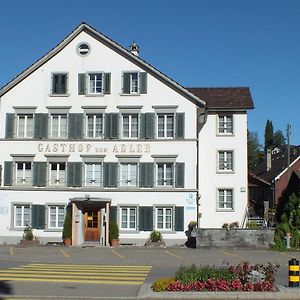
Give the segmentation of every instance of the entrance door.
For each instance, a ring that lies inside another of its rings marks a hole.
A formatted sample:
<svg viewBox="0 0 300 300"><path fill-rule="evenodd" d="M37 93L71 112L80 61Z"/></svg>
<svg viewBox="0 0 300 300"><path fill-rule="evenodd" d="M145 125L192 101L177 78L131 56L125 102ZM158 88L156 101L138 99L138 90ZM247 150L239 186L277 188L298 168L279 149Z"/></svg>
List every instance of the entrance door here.
<svg viewBox="0 0 300 300"><path fill-rule="evenodd" d="M93 210L85 212L85 222L84 237L85 241L100 241L100 219L101 221L100 214L100 210Z"/></svg>

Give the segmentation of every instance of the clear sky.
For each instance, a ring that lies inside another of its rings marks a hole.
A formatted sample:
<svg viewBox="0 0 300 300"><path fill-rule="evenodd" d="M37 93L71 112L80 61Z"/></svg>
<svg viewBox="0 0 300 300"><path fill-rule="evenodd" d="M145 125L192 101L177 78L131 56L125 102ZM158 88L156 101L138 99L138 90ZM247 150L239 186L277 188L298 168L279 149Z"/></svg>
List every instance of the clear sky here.
<svg viewBox="0 0 300 300"><path fill-rule="evenodd" d="M5 84L55 46L78 25L84 21L126 48L135 40L140 46L140 56L145 60L184 86L189 87L237 87L246 86L250 87L255 106L254 110L249 113L249 130L258 132L261 144L263 144L264 127L267 119L271 119L275 130L281 129L284 133L288 122L292 127L291 143L300 145L300 0L294 0L145 0L134 1L116 0L79 0L12 0L1 1L0 34L0 87Z"/></svg>

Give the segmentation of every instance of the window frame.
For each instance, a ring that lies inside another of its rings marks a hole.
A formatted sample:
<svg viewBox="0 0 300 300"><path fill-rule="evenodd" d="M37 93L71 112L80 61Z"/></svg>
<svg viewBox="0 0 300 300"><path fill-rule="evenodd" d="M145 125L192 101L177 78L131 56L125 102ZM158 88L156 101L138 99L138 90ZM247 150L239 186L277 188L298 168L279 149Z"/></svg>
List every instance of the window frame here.
<svg viewBox="0 0 300 300"><path fill-rule="evenodd" d="M121 137L124 139L138 139L139 137L140 125L139 124L139 113L121 113ZM124 117L128 117L128 136L125 136L124 133ZM133 117L136 117L137 129L136 127L136 136L133 136L133 132L135 132L135 131L132 130L133 126Z"/></svg>
<svg viewBox="0 0 300 300"><path fill-rule="evenodd" d="M218 150L217 153L217 172L220 173L234 173L235 169L234 168L234 150L230 150L224 149L226 150ZM223 164L224 166L222 169L221 154L225 155L224 156L224 160ZM231 155L231 161L228 160L228 157L230 153ZM231 168L228 168L228 166L231 166Z"/></svg>
<svg viewBox="0 0 300 300"><path fill-rule="evenodd" d="M50 119L49 117L50 127L50 138L53 139L64 139L68 138L68 113L50 113ZM58 116L57 133L58 133L57 136L53 136L53 118L54 116ZM62 127L61 121L63 116L65 116L66 122L65 129L65 135L62 136L62 133L64 133L61 129Z"/></svg>
<svg viewBox="0 0 300 300"><path fill-rule="evenodd" d="M217 115L217 135L221 135L230 136L234 135L234 117L233 113L221 113ZM224 122L223 123L224 132L221 132L222 127L220 125L221 122ZM227 129L229 123L231 124L230 131L228 131L228 127ZM228 123L227 118L231 117L231 122L229 122ZM224 121L222 121L221 120L221 118L224 118Z"/></svg>
<svg viewBox="0 0 300 300"><path fill-rule="evenodd" d="M48 186L51 187L66 187L67 185L67 162L65 161L57 161L53 160L48 162ZM61 169L60 168L56 168L56 170L52 170L52 164L57 164L57 166L63 164L64 164L64 178L60 178L60 173ZM56 171L56 176L55 183L52 183L52 171ZM63 179L64 179L64 181L61 185L60 180Z"/></svg>
<svg viewBox="0 0 300 300"><path fill-rule="evenodd" d="M89 161L84 161L84 181L83 183L85 187L103 187L103 169L103 164L102 160L101 162L93 161L95 162ZM92 177L91 181L93 181L92 184L87 185L87 165L92 165ZM95 173L96 173L95 168L96 165L99 165L100 167L100 180L99 185L96 184Z"/></svg>
<svg viewBox="0 0 300 300"><path fill-rule="evenodd" d="M16 138L22 139L23 138L33 138L34 134L34 114L32 113L17 113L16 123L17 121L16 128ZM20 117L24 117L24 125L23 129L24 135L22 136L20 136ZM27 134L30 133L30 132L28 124L28 117L32 116L30 117L32 117L31 131L31 135Z"/></svg>
<svg viewBox="0 0 300 300"><path fill-rule="evenodd" d="M32 215L32 204L30 203L26 203L21 202L23 203L12 203L12 217L11 224L13 229L20 230L25 230L23 229L27 226L31 226L32 220L31 221ZM17 220L16 213L16 206L21 206L21 226L17 225L16 220ZM29 218L28 223L23 223L25 222L24 213L25 207L29 209L28 220Z"/></svg>
<svg viewBox="0 0 300 300"><path fill-rule="evenodd" d="M217 200L216 207L216 211L230 211L230 212L234 211L234 188L224 187L225 188L221 187L223 188L217 188L217 197L216 202ZM220 202L221 204L220 197L220 192L222 191L224 192L223 201L223 203L222 201L224 207L220 207ZM232 201L227 201L227 192L230 191L231 193L231 200ZM229 203L231 202L231 207L225 207L227 203Z"/></svg>
<svg viewBox="0 0 300 300"><path fill-rule="evenodd" d="M129 231L127 232L137 231L138 229L138 210L137 206L131 205L121 205L123 206L119 206L119 219L120 231ZM134 215L135 219L134 224L135 222L135 227L133 228L130 227L130 222L131 224L130 217L130 210L132 210L133 208L135 212ZM123 210L126 210L126 216L127 218L126 223L126 227L123 227L123 213L122 215ZM128 213L129 211L129 215Z"/></svg>
<svg viewBox="0 0 300 300"><path fill-rule="evenodd" d="M133 188L137 188L139 185L139 164L138 162L128 161L123 161L119 162L119 186L122 187ZM135 185L129 184L133 181L131 175L131 169L134 164L136 171ZM127 184L124 183L123 178L123 170L124 166L130 167L128 168L126 173L127 175Z"/></svg>
<svg viewBox="0 0 300 300"><path fill-rule="evenodd" d="M92 71L86 73L86 95L89 96L95 96L104 95L105 87L105 73L102 71ZM91 81L92 81L90 77L92 75L101 75L101 91L99 92L95 91L96 88L97 90L97 80L95 80L94 91L92 93L90 90L91 85Z"/></svg>
<svg viewBox="0 0 300 300"><path fill-rule="evenodd" d="M67 72L55 72L51 73L51 89L50 96L59 97L69 96L69 73ZM54 81L56 76L65 76L65 92L63 93L54 92L55 88L54 87Z"/></svg>
<svg viewBox="0 0 300 300"><path fill-rule="evenodd" d="M155 206L155 220L154 224L155 230L157 230L161 232L170 232L174 231L175 219L175 210L174 206L162 205L158 205L160 206ZM165 210L171 210L171 214L169 215L167 215L171 217L171 224L170 228L167 228L166 225L166 218L167 216L165 212L167 211ZM160 210L161 208L163 212L162 216L163 220L162 219L163 227L158 227L158 210Z"/></svg>
<svg viewBox="0 0 300 300"><path fill-rule="evenodd" d="M104 137L104 114L102 113L86 113L85 116L85 137L89 139L103 139ZM93 116L91 117L93 117L93 136L89 136L89 127L88 129L89 123L89 117ZM97 117L100 116L101 118L101 131L99 136L96 136L97 130Z"/></svg>
<svg viewBox="0 0 300 300"><path fill-rule="evenodd" d="M64 204L48 204L46 205L47 209L47 230L52 231L61 231L63 230L63 224L62 225L62 226L58 226L59 222L59 208L62 208L63 206L64 211L63 218L63 222L64 222L65 217L66 213L66 205ZM55 207L55 225L57 226L53 227L51 225L51 208L52 208Z"/></svg>
<svg viewBox="0 0 300 300"><path fill-rule="evenodd" d="M169 112L163 113L165 112L157 112L156 115L156 135L157 139L175 139L175 113L171 112L167 113ZM172 136L168 136L168 117L172 117ZM159 119L162 115L163 117L163 136L159 136L159 132L161 132L161 130L159 130Z"/></svg>
<svg viewBox="0 0 300 300"><path fill-rule="evenodd" d="M158 187L162 187L166 188L171 187L169 188L174 187L175 179L175 163L173 162L166 162L156 161L155 164L155 186ZM157 165L163 165L163 178L160 179L165 183L161 185L157 182L159 182L159 174L158 170L159 166ZM171 178L167 178L167 165L171 165L172 170L171 174L172 176ZM166 184L168 180L171 180L173 182L170 184Z"/></svg>
<svg viewBox="0 0 300 300"><path fill-rule="evenodd" d="M14 161L15 166L14 167L14 182L15 186L32 186L33 182L33 164L32 160L18 160ZM18 180L18 175L20 172L18 166L19 168L19 164L21 164L23 165L21 171L22 175L20 176L21 180L19 180L23 183L19 183ZM28 176L26 177L26 165L27 165L30 164L30 176ZM29 184L26 184L26 178L30 178L29 179Z"/></svg>

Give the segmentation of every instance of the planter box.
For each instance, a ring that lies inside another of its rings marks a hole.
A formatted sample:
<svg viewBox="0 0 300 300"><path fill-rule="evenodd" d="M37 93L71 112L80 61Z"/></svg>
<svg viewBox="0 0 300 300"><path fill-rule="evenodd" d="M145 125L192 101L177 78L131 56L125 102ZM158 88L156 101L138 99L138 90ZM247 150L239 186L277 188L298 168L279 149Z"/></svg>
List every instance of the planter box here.
<svg viewBox="0 0 300 300"><path fill-rule="evenodd" d="M223 229L214 229L196 228L196 233L197 247L208 247L231 248L260 248L264 249L269 248L273 241L274 237L274 229L233 229L229 230Z"/></svg>
<svg viewBox="0 0 300 300"><path fill-rule="evenodd" d="M40 244L39 240L20 240L20 245L27 246L36 246L40 245Z"/></svg>

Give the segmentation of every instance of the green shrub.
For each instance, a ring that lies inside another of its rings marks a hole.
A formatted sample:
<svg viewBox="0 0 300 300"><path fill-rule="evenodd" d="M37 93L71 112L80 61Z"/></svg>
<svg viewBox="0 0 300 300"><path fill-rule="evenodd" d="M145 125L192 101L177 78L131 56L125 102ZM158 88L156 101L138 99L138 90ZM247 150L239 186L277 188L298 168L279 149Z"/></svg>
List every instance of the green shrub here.
<svg viewBox="0 0 300 300"><path fill-rule="evenodd" d="M117 224L116 221L112 220L109 223L109 240L116 239L120 238L119 237L119 229Z"/></svg>
<svg viewBox="0 0 300 300"><path fill-rule="evenodd" d="M246 228L255 229L261 228L260 227L257 222L257 221L252 220L252 221L247 222L246 224Z"/></svg>
<svg viewBox="0 0 300 300"><path fill-rule="evenodd" d="M32 229L32 227L28 225L27 224L24 230L23 239L25 240L32 241L34 239L34 235Z"/></svg>
<svg viewBox="0 0 300 300"><path fill-rule="evenodd" d="M151 242L157 242L161 240L161 233L159 231L153 230L150 235L150 238Z"/></svg>
<svg viewBox="0 0 300 300"><path fill-rule="evenodd" d="M64 223L63 228L62 238L64 239L69 238L71 239L72 237L72 215L71 208L69 207L67 207Z"/></svg>
<svg viewBox="0 0 300 300"><path fill-rule="evenodd" d="M158 292L166 291L167 288L170 284L171 283L175 281L175 279L173 278L161 278L157 280L152 284L152 287L153 291Z"/></svg>

